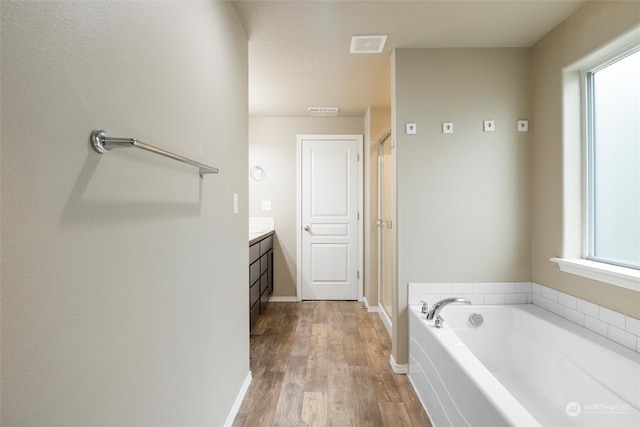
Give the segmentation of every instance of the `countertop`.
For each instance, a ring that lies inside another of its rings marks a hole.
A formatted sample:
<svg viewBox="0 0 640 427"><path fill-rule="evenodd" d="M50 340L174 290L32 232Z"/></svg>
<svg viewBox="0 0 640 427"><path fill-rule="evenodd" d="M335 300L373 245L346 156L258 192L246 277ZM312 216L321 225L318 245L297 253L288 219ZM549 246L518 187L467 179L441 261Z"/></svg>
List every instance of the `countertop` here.
<svg viewBox="0 0 640 427"><path fill-rule="evenodd" d="M249 245L251 245L274 233L274 232L273 228L269 230L260 230L258 231L254 230L250 230L249 235Z"/></svg>

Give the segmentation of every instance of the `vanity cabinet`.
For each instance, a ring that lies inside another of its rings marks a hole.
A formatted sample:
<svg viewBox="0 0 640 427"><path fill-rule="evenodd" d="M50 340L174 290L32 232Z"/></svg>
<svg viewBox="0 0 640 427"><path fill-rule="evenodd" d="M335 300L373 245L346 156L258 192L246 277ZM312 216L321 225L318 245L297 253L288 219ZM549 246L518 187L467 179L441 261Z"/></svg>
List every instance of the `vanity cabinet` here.
<svg viewBox="0 0 640 427"><path fill-rule="evenodd" d="M249 302L250 328L252 330L260 314L264 312L270 295L273 291L273 231L259 235L249 241Z"/></svg>

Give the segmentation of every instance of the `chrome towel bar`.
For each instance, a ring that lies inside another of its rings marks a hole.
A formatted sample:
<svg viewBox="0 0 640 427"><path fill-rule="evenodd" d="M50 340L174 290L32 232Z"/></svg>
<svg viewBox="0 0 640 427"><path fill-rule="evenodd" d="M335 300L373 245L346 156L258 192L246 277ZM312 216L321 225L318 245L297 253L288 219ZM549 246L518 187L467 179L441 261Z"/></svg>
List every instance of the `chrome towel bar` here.
<svg viewBox="0 0 640 427"><path fill-rule="evenodd" d="M94 130L90 136L90 141L93 148L98 153L102 154L115 148L130 147L135 147L161 155L199 168L199 176L203 178L206 174L217 173L219 172L218 168L212 167L173 153L145 143L132 138L124 138L108 137L104 130Z"/></svg>

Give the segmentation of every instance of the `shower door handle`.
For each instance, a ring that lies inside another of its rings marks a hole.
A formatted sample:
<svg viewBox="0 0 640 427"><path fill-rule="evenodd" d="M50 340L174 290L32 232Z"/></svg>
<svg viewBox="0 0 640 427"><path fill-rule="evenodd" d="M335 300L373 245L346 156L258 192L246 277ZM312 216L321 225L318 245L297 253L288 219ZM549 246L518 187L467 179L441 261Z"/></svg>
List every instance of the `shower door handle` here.
<svg viewBox="0 0 640 427"><path fill-rule="evenodd" d="M392 227L392 221L390 220L386 221L382 219L377 219L377 223L376 221L377 226L382 228L383 227L389 229L393 228Z"/></svg>

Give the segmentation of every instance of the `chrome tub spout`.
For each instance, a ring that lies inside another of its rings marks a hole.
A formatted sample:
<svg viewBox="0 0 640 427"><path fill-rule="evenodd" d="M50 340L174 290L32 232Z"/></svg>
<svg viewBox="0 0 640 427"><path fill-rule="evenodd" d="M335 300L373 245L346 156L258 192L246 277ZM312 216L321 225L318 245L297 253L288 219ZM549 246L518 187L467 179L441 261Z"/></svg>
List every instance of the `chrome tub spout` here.
<svg viewBox="0 0 640 427"><path fill-rule="evenodd" d="M437 328L441 328L444 321L439 314L442 309L449 304L454 303L460 303L469 305L473 303L469 300L464 298L446 298L435 303L426 314L426 320L433 320L435 317L435 325Z"/></svg>

